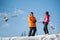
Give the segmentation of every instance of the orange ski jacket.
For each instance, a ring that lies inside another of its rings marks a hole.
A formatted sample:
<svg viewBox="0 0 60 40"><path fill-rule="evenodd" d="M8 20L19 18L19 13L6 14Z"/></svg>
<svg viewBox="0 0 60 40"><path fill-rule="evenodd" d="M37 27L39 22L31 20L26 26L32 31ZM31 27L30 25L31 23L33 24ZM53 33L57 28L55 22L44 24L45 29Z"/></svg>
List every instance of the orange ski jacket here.
<svg viewBox="0 0 60 40"><path fill-rule="evenodd" d="M28 17L29 27L36 27L36 18L34 16L30 16Z"/></svg>

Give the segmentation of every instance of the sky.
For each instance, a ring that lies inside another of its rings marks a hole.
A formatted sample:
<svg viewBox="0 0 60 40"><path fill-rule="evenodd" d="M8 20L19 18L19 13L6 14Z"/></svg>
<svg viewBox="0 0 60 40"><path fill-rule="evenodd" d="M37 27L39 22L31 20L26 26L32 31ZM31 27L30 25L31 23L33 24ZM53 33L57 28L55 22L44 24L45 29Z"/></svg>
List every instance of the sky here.
<svg viewBox="0 0 60 40"><path fill-rule="evenodd" d="M50 22L48 26L49 34L58 34L56 33L60 32L60 23L59 25L60 21L60 0L0 0L0 37L6 37L19 36L23 33L24 33L25 30L26 33L28 37L29 30L28 17L31 11L32 13L33 11L35 18L36 16L37 21L36 25L37 29L36 36L37 34L40 35L45 35L43 29L44 25L42 23L38 23L42 21L43 21L45 14L46 11L48 11L50 15ZM3 20L4 16L7 16L9 20L7 21L9 22L6 22ZM53 26L55 29L56 30L51 29L51 28L52 24ZM13 16L14 16L16 17L12 17ZM16 15L17 15L18 16L16 16Z"/></svg>

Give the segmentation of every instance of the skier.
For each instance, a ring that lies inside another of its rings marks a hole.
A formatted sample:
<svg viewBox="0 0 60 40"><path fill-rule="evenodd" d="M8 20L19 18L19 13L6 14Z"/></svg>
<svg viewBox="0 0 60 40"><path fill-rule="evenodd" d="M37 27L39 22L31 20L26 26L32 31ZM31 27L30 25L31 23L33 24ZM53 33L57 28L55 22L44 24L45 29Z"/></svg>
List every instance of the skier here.
<svg viewBox="0 0 60 40"><path fill-rule="evenodd" d="M45 34L49 34L48 27L47 27L49 23L50 19L50 16L48 11L46 11L46 13L44 14L46 14L43 22L44 26L44 30Z"/></svg>
<svg viewBox="0 0 60 40"><path fill-rule="evenodd" d="M34 16L33 12L31 12L29 18L28 16L29 27L30 29L28 37L29 36L35 36L36 30L36 18Z"/></svg>

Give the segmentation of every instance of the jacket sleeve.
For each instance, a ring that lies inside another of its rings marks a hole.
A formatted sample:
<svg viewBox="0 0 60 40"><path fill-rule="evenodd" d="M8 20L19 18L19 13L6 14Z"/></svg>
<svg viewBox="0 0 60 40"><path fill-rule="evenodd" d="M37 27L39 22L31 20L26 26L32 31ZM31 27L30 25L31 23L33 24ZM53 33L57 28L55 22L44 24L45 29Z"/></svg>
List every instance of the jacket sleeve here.
<svg viewBox="0 0 60 40"><path fill-rule="evenodd" d="M28 20L29 22L32 21L30 17L28 17Z"/></svg>
<svg viewBox="0 0 60 40"><path fill-rule="evenodd" d="M35 22L37 22L36 18L35 17Z"/></svg>

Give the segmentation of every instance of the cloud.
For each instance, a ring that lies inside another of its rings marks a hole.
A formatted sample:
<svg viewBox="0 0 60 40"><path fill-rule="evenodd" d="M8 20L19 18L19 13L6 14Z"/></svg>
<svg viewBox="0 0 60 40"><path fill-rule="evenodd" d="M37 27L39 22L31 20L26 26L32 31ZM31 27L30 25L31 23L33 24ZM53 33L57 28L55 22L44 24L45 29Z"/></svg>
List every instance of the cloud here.
<svg viewBox="0 0 60 40"><path fill-rule="evenodd" d="M0 17L4 17L4 16L8 17L8 13L6 12L2 12L1 14L0 12Z"/></svg>
<svg viewBox="0 0 60 40"><path fill-rule="evenodd" d="M8 16L7 12L3 12L2 15L2 16L6 16L7 17Z"/></svg>
<svg viewBox="0 0 60 40"><path fill-rule="evenodd" d="M3 21L4 20L5 22L4 17L8 17L8 16L7 12L1 12L0 15L0 21Z"/></svg>
<svg viewBox="0 0 60 40"><path fill-rule="evenodd" d="M5 26L9 26L9 24L7 23L5 23Z"/></svg>
<svg viewBox="0 0 60 40"><path fill-rule="evenodd" d="M13 12L12 17L14 18L19 16L19 15L24 17L21 18L25 20L26 15L27 16L25 11L24 11L20 9L15 8L15 10Z"/></svg>
<svg viewBox="0 0 60 40"><path fill-rule="evenodd" d="M8 17L8 13L6 12L1 12L0 15L0 21L6 21L4 19L4 17ZM8 23L4 22L4 24L2 24L2 27L5 27L6 25L6 27L10 25Z"/></svg>
<svg viewBox="0 0 60 40"><path fill-rule="evenodd" d="M15 15L23 15L25 12L23 10L19 9L16 9L15 7L14 14Z"/></svg>
<svg viewBox="0 0 60 40"><path fill-rule="evenodd" d="M50 26L53 26L52 22L50 22Z"/></svg>
<svg viewBox="0 0 60 40"><path fill-rule="evenodd" d="M1 21L3 19L1 18L0 18Z"/></svg>
<svg viewBox="0 0 60 40"><path fill-rule="evenodd" d="M9 25L6 21L3 25L3 27L8 27Z"/></svg>

